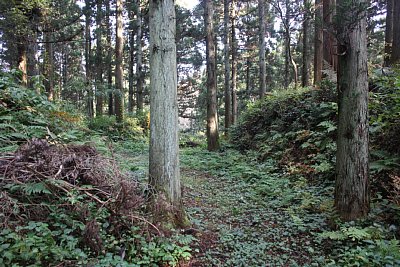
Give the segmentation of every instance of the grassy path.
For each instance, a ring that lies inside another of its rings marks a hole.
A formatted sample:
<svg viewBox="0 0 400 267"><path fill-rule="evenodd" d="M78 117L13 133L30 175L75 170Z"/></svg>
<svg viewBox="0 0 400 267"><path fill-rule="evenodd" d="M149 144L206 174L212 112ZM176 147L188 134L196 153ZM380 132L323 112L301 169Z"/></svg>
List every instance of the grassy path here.
<svg viewBox="0 0 400 267"><path fill-rule="evenodd" d="M199 253L193 261L193 266L319 266L323 259L317 235L325 224L325 220L319 215L307 213L303 210L307 204L305 200L311 199L310 191L300 182L292 182L275 174L276 168L272 164L261 166L234 151L228 151L221 153L208 153L198 149L187 149L182 152L182 163L183 167L182 176L184 187L184 200L187 211L194 225L199 231Z"/></svg>
<svg viewBox="0 0 400 267"><path fill-rule="evenodd" d="M193 230L189 232L199 240L194 246L198 250L188 266L320 266L319 262L323 261L321 246L318 241L317 235L321 228L325 226L325 219L318 215L313 215L306 211L307 207L305 201L313 198L305 184L301 182L292 182L286 178L280 178L273 163L262 165L250 161L238 153L230 150L222 153L209 153L200 148L186 148L181 151L181 167L184 201L187 213L193 225ZM118 154L127 162L126 167L137 175L145 177L147 165L147 150L144 146L133 154L131 150Z"/></svg>

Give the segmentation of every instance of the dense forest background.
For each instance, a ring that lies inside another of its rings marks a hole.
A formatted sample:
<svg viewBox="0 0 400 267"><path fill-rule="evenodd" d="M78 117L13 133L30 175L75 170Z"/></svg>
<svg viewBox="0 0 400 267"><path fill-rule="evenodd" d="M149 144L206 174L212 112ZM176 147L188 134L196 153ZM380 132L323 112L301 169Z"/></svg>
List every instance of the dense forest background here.
<svg viewBox="0 0 400 267"><path fill-rule="evenodd" d="M400 266L400 196L400 70L400 0L247 0L202 1L84 0L0 0L0 201L0 266Z"/></svg>

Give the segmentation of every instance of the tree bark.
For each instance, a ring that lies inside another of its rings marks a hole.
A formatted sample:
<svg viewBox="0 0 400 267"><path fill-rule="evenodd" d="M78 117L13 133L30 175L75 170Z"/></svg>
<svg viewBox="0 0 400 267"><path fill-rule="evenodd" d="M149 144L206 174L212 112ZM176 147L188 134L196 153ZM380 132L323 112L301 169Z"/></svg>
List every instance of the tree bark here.
<svg viewBox="0 0 400 267"><path fill-rule="evenodd" d="M134 43L135 45L134 39L135 35L134 18L134 11L132 5L130 5L128 13L130 22L129 27L129 80L128 101L128 112L131 113L133 112L134 104L134 49Z"/></svg>
<svg viewBox="0 0 400 267"><path fill-rule="evenodd" d="M232 10L231 8L232 13L231 20L232 18L231 27L231 46L232 60L231 65L232 63L231 72L231 83L232 89L231 88L232 97L231 95L232 103L232 110L231 123L232 125L236 124L237 118L237 110L238 106L237 101L237 52L236 28L236 5L235 0L232 0L231 5L232 3Z"/></svg>
<svg viewBox="0 0 400 267"><path fill-rule="evenodd" d="M27 72L27 47L25 43L21 42L17 43L17 50L18 56L17 54L18 60L17 65L18 63L18 68L21 72L22 73L21 82L24 87L27 87L28 83Z"/></svg>
<svg viewBox="0 0 400 267"><path fill-rule="evenodd" d="M115 75L115 83L116 87L115 100L115 109L116 119L117 123L123 123L123 113L124 109L123 104L124 95L123 84L123 44L124 40L123 35L123 0L117 0L116 11L116 43L115 56L116 60Z"/></svg>
<svg viewBox="0 0 400 267"><path fill-rule="evenodd" d="M314 85L316 85L320 83L322 79L323 57L323 7L322 0L316 0L315 3L315 25L314 48Z"/></svg>
<svg viewBox="0 0 400 267"><path fill-rule="evenodd" d="M399 0L395 0L394 2L393 11L393 41L391 59L390 61L391 65L396 65L400 64L400 2Z"/></svg>
<svg viewBox="0 0 400 267"><path fill-rule="evenodd" d="M91 34L90 30L91 22L91 17L90 0L85 0L85 55L85 64L86 78L87 100L87 113L89 118L93 118L94 114L93 97L92 83L91 78L92 80L91 65Z"/></svg>
<svg viewBox="0 0 400 267"><path fill-rule="evenodd" d="M106 36L106 40L107 46L106 44L107 52L106 62L107 70L107 74L108 96L108 114L109 116L114 115L114 101L112 83L112 59L111 38L111 24L110 17L111 9L110 4L111 6L111 0L106 0L106 21L107 27Z"/></svg>
<svg viewBox="0 0 400 267"><path fill-rule="evenodd" d="M96 82L96 116L103 116L103 101L104 103L103 96L103 65L102 58L103 60L103 55L102 34L103 36L102 22L103 14L102 10L102 6L103 0L97 0L97 4L96 25L97 29L96 30Z"/></svg>
<svg viewBox="0 0 400 267"><path fill-rule="evenodd" d="M290 72L289 68L290 56L290 33L289 22L290 24L289 15L289 0L286 0L285 3L286 10L285 17L283 18L281 13L281 15L283 22L285 32L284 33L284 41L285 45L284 64L285 62L284 69L284 89L288 89L290 81Z"/></svg>
<svg viewBox="0 0 400 267"><path fill-rule="evenodd" d="M143 60L142 39L142 12L140 2L140 0L136 0L137 6L137 32L136 55L137 59L136 66L136 83L137 105L137 111L141 112L143 110L144 102L143 81L144 77L143 72Z"/></svg>
<svg viewBox="0 0 400 267"><path fill-rule="evenodd" d="M219 149L218 117L217 114L217 99L216 76L216 60L214 39L213 12L214 14L213 4L212 0L205 0L205 16L206 42L206 51L207 73L207 143L209 151L214 151Z"/></svg>
<svg viewBox="0 0 400 267"><path fill-rule="evenodd" d="M384 62L384 66L389 66L390 62L390 58L392 53L393 31L393 14L394 0L387 0L386 2L387 8L385 32L385 39Z"/></svg>
<svg viewBox="0 0 400 267"><path fill-rule="evenodd" d="M179 164L178 127L177 79L176 46L175 42L176 28L176 22L174 0L151 0L149 15L150 43L150 107L151 111L150 124L150 148L149 171L149 182L156 192L153 199L153 210L155 213L155 221L160 221L169 226L183 226L185 218L182 205Z"/></svg>
<svg viewBox="0 0 400 267"><path fill-rule="evenodd" d="M265 36L265 0L259 0L258 2L259 18L259 81L260 85L259 90L259 97L262 98L265 96L266 92L266 66L265 53L266 49Z"/></svg>
<svg viewBox="0 0 400 267"><path fill-rule="evenodd" d="M224 79L225 113L225 135L228 135L229 129L231 125L232 119L231 101L230 78L230 59L229 36L229 6L230 0L224 0Z"/></svg>
<svg viewBox="0 0 400 267"><path fill-rule="evenodd" d="M336 39L333 33L333 19L335 12L335 0L323 0L323 16L324 24L323 41L323 45L324 49L323 52L324 60L328 63L332 70L337 71L337 46Z"/></svg>
<svg viewBox="0 0 400 267"><path fill-rule="evenodd" d="M338 91L339 119L338 128L336 174L335 199L335 205L341 217L345 220L353 220L364 216L369 212L368 151L368 92L367 69L367 55L366 22L365 11L360 12L359 6L366 3L366 0L354 0L352 8L346 7L347 0L337 0L338 14L340 14L339 24L337 29L339 46Z"/></svg>
<svg viewBox="0 0 400 267"><path fill-rule="evenodd" d="M44 84L48 99L50 100L54 100L54 54L53 43L49 41L51 41L51 33L44 33L44 37L47 42L45 44L44 66L44 73L46 80Z"/></svg>
<svg viewBox="0 0 400 267"><path fill-rule="evenodd" d="M310 12L310 1L308 0L304 0L304 11L303 30L303 34L302 39L303 37L303 42L302 67L302 87L306 87L309 86L309 65L310 59L309 55L310 53L309 44Z"/></svg>
<svg viewBox="0 0 400 267"><path fill-rule="evenodd" d="M36 23L34 20L32 23L32 32L29 36L28 42L27 57L27 65L28 87L30 88L34 88L34 81L33 77L37 77L39 74L38 58L37 57L38 53L37 36ZM37 92L37 93L41 93L39 88L40 87L36 88Z"/></svg>

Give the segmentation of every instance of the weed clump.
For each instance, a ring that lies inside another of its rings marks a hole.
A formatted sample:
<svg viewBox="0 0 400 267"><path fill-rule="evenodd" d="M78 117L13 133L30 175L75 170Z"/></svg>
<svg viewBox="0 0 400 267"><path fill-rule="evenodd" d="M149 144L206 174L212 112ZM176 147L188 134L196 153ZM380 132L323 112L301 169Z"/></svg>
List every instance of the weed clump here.
<svg viewBox="0 0 400 267"><path fill-rule="evenodd" d="M16 152L5 155L0 158L1 188L0 200L2 203L0 215L0 223L2 230L0 234L0 241L3 245L0 249L0 264L41 265L63 263L67 266L91 264L103 266L111 266L121 262L144 262L142 264L170 262L174 265L183 257L189 257L188 247L183 247L170 241L164 240L156 226L149 222L143 212L145 199L139 184L136 180L119 171L115 162L99 154L92 145L56 145L42 139L33 139L20 147ZM166 249L162 249L166 242L173 243Z"/></svg>

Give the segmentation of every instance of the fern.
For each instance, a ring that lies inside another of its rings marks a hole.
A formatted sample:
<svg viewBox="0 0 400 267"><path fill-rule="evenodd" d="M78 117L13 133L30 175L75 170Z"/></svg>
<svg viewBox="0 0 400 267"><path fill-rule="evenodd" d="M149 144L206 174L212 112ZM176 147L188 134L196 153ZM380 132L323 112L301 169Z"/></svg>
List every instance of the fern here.
<svg viewBox="0 0 400 267"><path fill-rule="evenodd" d="M350 227L343 227L338 231L329 231L325 232L320 235L322 238L336 240L345 240L350 239L353 241L358 241L367 240L371 238L371 234L368 232L370 228L359 228L352 226Z"/></svg>

